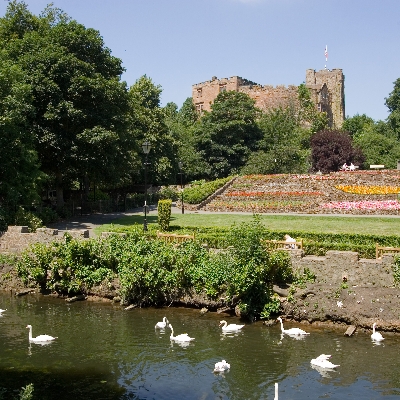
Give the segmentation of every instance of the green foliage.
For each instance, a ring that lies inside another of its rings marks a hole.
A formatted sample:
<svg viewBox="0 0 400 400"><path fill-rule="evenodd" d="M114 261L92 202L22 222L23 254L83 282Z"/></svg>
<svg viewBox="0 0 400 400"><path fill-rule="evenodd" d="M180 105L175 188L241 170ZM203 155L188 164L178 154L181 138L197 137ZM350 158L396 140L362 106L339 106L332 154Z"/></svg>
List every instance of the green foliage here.
<svg viewBox="0 0 400 400"><path fill-rule="evenodd" d="M392 128L394 132L396 132L398 138L400 138L400 77L394 83L394 87L392 92L390 93L388 98L385 98L385 103L388 108L390 113L388 117L388 122Z"/></svg>
<svg viewBox="0 0 400 400"><path fill-rule="evenodd" d="M257 142L262 136L261 132L256 122L260 111L255 106L255 101L244 93L232 91L220 92L211 107L212 111L206 114L200 119L200 123L196 127L195 136L197 141L196 148L201 155L206 165L203 175L212 178L220 178L237 173L245 164L252 151L256 149Z"/></svg>
<svg viewBox="0 0 400 400"><path fill-rule="evenodd" d="M264 307L260 315L261 319L270 319L271 315L280 313L280 304L281 306L280 300L278 295L274 294L270 299L270 301L264 305Z"/></svg>
<svg viewBox="0 0 400 400"><path fill-rule="evenodd" d="M163 231L168 231L170 222L171 214L172 201L169 199L165 199L167 200L159 200L158 203L158 224L162 232Z"/></svg>
<svg viewBox="0 0 400 400"><path fill-rule="evenodd" d="M185 201L190 204L198 204L204 200L232 179L232 177L226 177L228 178L223 178L208 182L204 181L198 181L192 183L191 187L185 188L183 193Z"/></svg>
<svg viewBox="0 0 400 400"><path fill-rule="evenodd" d="M33 398L34 386L33 384L29 384L22 388L19 394L19 400L30 400Z"/></svg>
<svg viewBox="0 0 400 400"><path fill-rule="evenodd" d="M30 232L35 232L37 228L39 228L43 226L43 221L37 216L32 212L28 211L26 211L23 207L19 207L15 215L15 225L22 226L28 226Z"/></svg>
<svg viewBox="0 0 400 400"><path fill-rule="evenodd" d="M374 120L365 114L361 115L357 114L352 117L347 117L343 123L342 128L345 131L350 133L352 137L354 137L361 134L367 129L374 125Z"/></svg>
<svg viewBox="0 0 400 400"><path fill-rule="evenodd" d="M165 186L156 194L158 194L158 198L161 200L169 199L173 201L175 201L179 199L180 197L179 192L174 188L169 186Z"/></svg>
<svg viewBox="0 0 400 400"><path fill-rule="evenodd" d="M51 208L47 207L42 207L35 212L35 215L41 220L43 225L46 226L50 223L57 222L60 218L56 211Z"/></svg>
<svg viewBox="0 0 400 400"><path fill-rule="evenodd" d="M400 284L400 256L395 256L394 259L392 267L394 282L396 286L399 286Z"/></svg>

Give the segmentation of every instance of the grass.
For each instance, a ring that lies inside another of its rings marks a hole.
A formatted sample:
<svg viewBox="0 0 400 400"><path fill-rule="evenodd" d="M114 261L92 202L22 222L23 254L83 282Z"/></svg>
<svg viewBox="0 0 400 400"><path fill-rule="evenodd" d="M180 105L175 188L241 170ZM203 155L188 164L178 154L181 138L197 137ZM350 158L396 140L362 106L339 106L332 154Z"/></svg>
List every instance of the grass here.
<svg viewBox="0 0 400 400"><path fill-rule="evenodd" d="M273 215L265 215L261 214L261 220L269 229L282 231L289 230L298 230L319 233L351 233L381 235L398 235L400 231L400 218L387 216L352 216L312 215L308 216L275 214ZM227 213L219 214L215 213L203 214L190 213L182 214L171 214L171 221L170 225L185 227L194 226L203 227L222 226L229 227L236 223L237 224L251 220L252 214L241 214ZM136 224L143 225L144 218L143 214L135 214L135 215L115 220L113 224L102 225L94 230L98 234L103 231L109 231L118 226L128 226ZM157 215L152 213L146 217L148 224L157 224Z"/></svg>

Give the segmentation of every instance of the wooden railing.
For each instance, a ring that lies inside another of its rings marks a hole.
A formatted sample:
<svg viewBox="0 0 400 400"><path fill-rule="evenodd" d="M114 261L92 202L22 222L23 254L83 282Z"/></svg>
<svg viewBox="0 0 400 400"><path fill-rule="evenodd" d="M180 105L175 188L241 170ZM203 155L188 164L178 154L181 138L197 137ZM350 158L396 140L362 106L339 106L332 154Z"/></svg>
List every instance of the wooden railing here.
<svg viewBox="0 0 400 400"><path fill-rule="evenodd" d="M195 235L194 234L192 235L187 234L183 235L166 233L163 233L159 231L157 231L157 238L161 239L167 242L176 242L181 243L188 240L193 240L195 239Z"/></svg>
<svg viewBox="0 0 400 400"><path fill-rule="evenodd" d="M382 257L383 253L400 253L400 248L391 247L379 246L377 242L376 244L376 259L378 259Z"/></svg>
<svg viewBox="0 0 400 400"><path fill-rule="evenodd" d="M283 241L275 240L263 240L263 242L269 251L270 250L278 250L285 249L283 250L299 249L303 249L303 239L299 239L301 240L296 240L296 242L288 242L284 240Z"/></svg>

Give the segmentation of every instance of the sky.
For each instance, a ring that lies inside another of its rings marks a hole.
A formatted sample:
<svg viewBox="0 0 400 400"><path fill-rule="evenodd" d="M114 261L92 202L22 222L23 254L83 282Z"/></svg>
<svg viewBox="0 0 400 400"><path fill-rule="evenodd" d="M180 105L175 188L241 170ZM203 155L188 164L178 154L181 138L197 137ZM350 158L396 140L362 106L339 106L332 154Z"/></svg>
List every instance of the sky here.
<svg viewBox="0 0 400 400"><path fill-rule="evenodd" d="M385 120L389 114L384 100L393 91L395 79L400 78L400 53L398 44L400 35L400 0L52 0L53 4L86 27L98 30L113 56L120 58L125 69L122 79L130 86L144 74L162 88L161 106L173 101L180 108L185 100L190 97L192 85L209 80L214 76L221 78L240 76L262 85L298 85L305 81L305 69L342 69L345 76L345 115L365 114L375 120ZM43 11L50 0L25 0L29 10L36 15ZM8 1L2 0L0 4L0 15L4 16ZM328 63L325 62L324 47L328 46Z"/></svg>

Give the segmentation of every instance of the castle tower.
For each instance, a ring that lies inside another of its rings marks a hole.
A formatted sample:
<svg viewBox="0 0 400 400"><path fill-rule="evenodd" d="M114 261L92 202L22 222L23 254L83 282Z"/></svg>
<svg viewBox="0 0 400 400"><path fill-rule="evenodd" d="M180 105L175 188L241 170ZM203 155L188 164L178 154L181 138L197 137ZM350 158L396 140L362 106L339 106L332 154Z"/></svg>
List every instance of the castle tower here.
<svg viewBox="0 0 400 400"><path fill-rule="evenodd" d="M344 77L342 69L325 70L316 71L309 68L306 72L306 86L311 90L314 103L316 104L319 110L327 112L329 121L331 127L341 128L345 118L345 107L344 84ZM325 85L327 89L323 89Z"/></svg>

